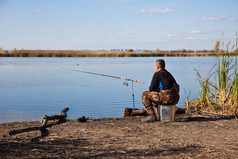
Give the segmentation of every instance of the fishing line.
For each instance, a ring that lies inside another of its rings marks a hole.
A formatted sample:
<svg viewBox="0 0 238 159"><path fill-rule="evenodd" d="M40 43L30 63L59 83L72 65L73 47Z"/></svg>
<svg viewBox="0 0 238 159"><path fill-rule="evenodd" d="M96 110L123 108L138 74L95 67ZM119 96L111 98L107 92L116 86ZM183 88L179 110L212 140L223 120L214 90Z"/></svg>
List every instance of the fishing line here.
<svg viewBox="0 0 238 159"><path fill-rule="evenodd" d="M95 75L107 77L112 78L118 79L125 80L123 83L123 85L129 86L127 85L129 85L128 81L130 81L132 86L132 92L133 106L133 110L135 110L135 106L134 93L134 87L133 82L141 83L144 84L144 82L142 81L132 79L121 77L110 75L98 73L86 71L71 69L65 69L58 67L56 68L65 70L77 72L90 74Z"/></svg>
<svg viewBox="0 0 238 159"><path fill-rule="evenodd" d="M131 79L126 78L122 77L115 76L109 75L99 73L84 71L78 70L68 69L64 69L66 70L78 72L90 74L102 76L107 77L119 79L122 79L123 80L135 82L144 84L144 82L142 81Z"/></svg>
<svg viewBox="0 0 238 159"><path fill-rule="evenodd" d="M91 72L78 70L68 69L64 69L66 70L78 72L90 74L97 75L101 76L114 78L119 79L121 79L121 77L114 76L110 75L103 74Z"/></svg>

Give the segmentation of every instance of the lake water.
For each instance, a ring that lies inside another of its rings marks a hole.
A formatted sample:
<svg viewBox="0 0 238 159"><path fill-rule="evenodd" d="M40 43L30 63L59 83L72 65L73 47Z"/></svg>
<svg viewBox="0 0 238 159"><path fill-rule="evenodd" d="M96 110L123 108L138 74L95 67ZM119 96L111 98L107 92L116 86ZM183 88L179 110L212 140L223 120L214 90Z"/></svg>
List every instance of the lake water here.
<svg viewBox="0 0 238 159"><path fill-rule="evenodd" d="M137 58L0 58L0 122L24 121L33 120L41 120L44 114L50 115L55 114L59 114L64 107L69 106L68 119L75 119L82 116L89 116L94 118L111 117L122 117L124 107L132 107L132 94L131 83L127 86L123 85L123 80L76 72L70 70L79 70L92 72L122 77L144 81L146 84L134 83L135 95L135 102L136 108L143 108L141 101L141 95L143 91L148 89L152 77L154 72L154 62L158 57L141 57ZM182 107L185 100L184 88L188 91L192 88L190 98L196 98L199 86L194 69L195 68L202 73L207 73L209 70L217 61L217 57L164 57L167 70L173 74L180 86L180 100L177 106Z"/></svg>

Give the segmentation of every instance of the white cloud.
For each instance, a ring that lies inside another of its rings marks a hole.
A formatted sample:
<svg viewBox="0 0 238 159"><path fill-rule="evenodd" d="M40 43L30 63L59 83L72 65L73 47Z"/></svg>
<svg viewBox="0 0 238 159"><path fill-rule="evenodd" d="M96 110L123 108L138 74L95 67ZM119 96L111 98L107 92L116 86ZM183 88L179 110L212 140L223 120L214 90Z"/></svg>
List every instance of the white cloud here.
<svg viewBox="0 0 238 159"><path fill-rule="evenodd" d="M189 33L194 34L200 34L202 32L199 30L193 30Z"/></svg>
<svg viewBox="0 0 238 159"><path fill-rule="evenodd" d="M189 40L194 40L194 38L192 37L187 37L184 39Z"/></svg>
<svg viewBox="0 0 238 159"><path fill-rule="evenodd" d="M168 34L167 37L175 37L175 35L173 34Z"/></svg>
<svg viewBox="0 0 238 159"><path fill-rule="evenodd" d="M147 14L147 16L153 16L153 14Z"/></svg>
<svg viewBox="0 0 238 159"><path fill-rule="evenodd" d="M167 37L172 38L183 38L185 36L172 34L167 34Z"/></svg>
<svg viewBox="0 0 238 159"><path fill-rule="evenodd" d="M230 21L236 21L236 19L235 18L231 18L228 16L217 16L207 17L206 16L202 17L202 20L205 21L219 21L223 20Z"/></svg>
<svg viewBox="0 0 238 159"><path fill-rule="evenodd" d="M190 36L186 35L188 36L182 35L168 34L167 37L170 38L174 38L180 40L208 40L208 38L206 37L196 37ZM195 34L197 34L195 33L199 34L203 32L198 30L194 30L190 32L191 34L191 32Z"/></svg>
<svg viewBox="0 0 238 159"><path fill-rule="evenodd" d="M24 23L21 22L2 22L4 23L0 23L0 28L1 26L10 25L20 25Z"/></svg>
<svg viewBox="0 0 238 159"><path fill-rule="evenodd" d="M124 35L126 36L124 37L129 38L139 38L139 34L137 33L128 33Z"/></svg>
<svg viewBox="0 0 238 159"><path fill-rule="evenodd" d="M208 38L206 37L202 38L200 39L202 40L208 40Z"/></svg>
<svg viewBox="0 0 238 159"><path fill-rule="evenodd" d="M0 23L0 26L4 26L10 24L7 22L2 22L4 23Z"/></svg>
<svg viewBox="0 0 238 159"><path fill-rule="evenodd" d="M130 0L121 0L123 4L124 3L128 3L132 1Z"/></svg>
<svg viewBox="0 0 238 159"><path fill-rule="evenodd" d="M152 43L164 42L162 41L164 40L147 40L147 42Z"/></svg>
<svg viewBox="0 0 238 159"><path fill-rule="evenodd" d="M233 18L231 18L227 20L231 21L237 21L237 19Z"/></svg>
<svg viewBox="0 0 238 159"><path fill-rule="evenodd" d="M89 31L85 30L75 29L71 29L70 32L75 33L87 33Z"/></svg>
<svg viewBox="0 0 238 159"><path fill-rule="evenodd" d="M35 11L36 13L40 13L42 11L40 9L36 9Z"/></svg>
<svg viewBox="0 0 238 159"><path fill-rule="evenodd" d="M210 40L206 37L196 38L194 37L188 36L190 37L186 37L183 39L188 40L205 40L203 41Z"/></svg>
<svg viewBox="0 0 238 159"><path fill-rule="evenodd" d="M190 31L190 34L203 34L215 32L216 31L212 30L207 29L205 30L194 30Z"/></svg>
<svg viewBox="0 0 238 159"><path fill-rule="evenodd" d="M164 41L162 40L153 40L139 39L134 40L140 43L159 43Z"/></svg>
<svg viewBox="0 0 238 159"><path fill-rule="evenodd" d="M143 9L139 12L146 13L166 13L173 12L173 9L163 8L165 9L155 8L152 8L148 9Z"/></svg>

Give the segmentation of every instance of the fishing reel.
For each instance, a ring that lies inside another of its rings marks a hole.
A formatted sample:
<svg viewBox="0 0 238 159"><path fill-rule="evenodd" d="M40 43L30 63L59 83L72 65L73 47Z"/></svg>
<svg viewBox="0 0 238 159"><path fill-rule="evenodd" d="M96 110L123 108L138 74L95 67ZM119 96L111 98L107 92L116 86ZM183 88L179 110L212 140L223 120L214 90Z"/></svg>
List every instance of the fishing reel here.
<svg viewBox="0 0 238 159"><path fill-rule="evenodd" d="M128 86L129 84L127 81L127 80L123 82L123 86L124 85Z"/></svg>

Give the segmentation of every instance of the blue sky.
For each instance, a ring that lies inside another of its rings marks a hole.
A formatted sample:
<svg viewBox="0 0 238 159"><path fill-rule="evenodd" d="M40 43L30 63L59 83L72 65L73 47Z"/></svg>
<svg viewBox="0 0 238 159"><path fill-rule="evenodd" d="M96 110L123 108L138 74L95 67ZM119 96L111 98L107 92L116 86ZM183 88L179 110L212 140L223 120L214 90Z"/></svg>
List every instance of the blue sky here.
<svg viewBox="0 0 238 159"><path fill-rule="evenodd" d="M162 50L191 49L196 50L213 49L215 44L216 40L224 40L226 44L230 39L233 43L236 38L236 33L238 30L238 0L0 0L0 45L5 49L53 49L79 50L90 49L94 50L101 49L154 49L158 48ZM224 38L221 37L223 32Z"/></svg>

